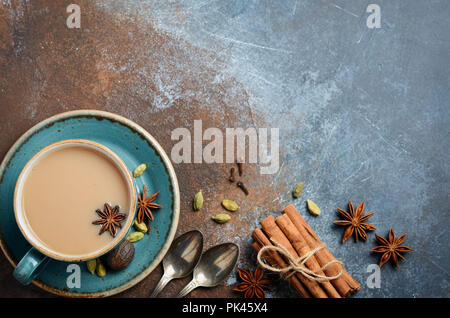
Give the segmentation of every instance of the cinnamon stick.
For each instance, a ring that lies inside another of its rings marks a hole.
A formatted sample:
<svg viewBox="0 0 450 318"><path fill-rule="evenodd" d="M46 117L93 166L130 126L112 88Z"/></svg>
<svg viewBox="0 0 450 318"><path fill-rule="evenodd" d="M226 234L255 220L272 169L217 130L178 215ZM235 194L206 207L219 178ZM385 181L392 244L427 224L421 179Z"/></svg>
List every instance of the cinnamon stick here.
<svg viewBox="0 0 450 318"><path fill-rule="evenodd" d="M305 240L310 249L313 249L322 243L317 235L313 230L306 222L300 214L292 204L291 204L282 210L282 213L287 215ZM345 269L343 273L339 278L330 281L342 297L346 297L357 292L360 288L359 283L351 277L351 276ZM323 266L331 261L335 259L335 258L327 248L323 248L314 254L320 266ZM342 267L338 264L333 264L324 270L324 271L327 276L332 276L337 275L340 271Z"/></svg>
<svg viewBox="0 0 450 318"><path fill-rule="evenodd" d="M286 214L283 214L275 219L276 223L289 240L294 248L301 257L309 253L311 250L295 226ZM332 284L328 280L320 283L322 287L330 298L341 298L341 296ZM311 270L316 271L320 275L326 276L323 271L318 271L321 267L313 254L307 261L306 259L305 265Z"/></svg>
<svg viewBox="0 0 450 318"><path fill-rule="evenodd" d="M258 252L264 245L271 245L269 240L261 230L258 228L253 231L252 237L256 241L252 243L252 248ZM286 266L286 264L278 253L274 252L266 252L263 256L268 263L272 266L281 268ZM310 298L311 296L296 276L292 275L289 280L290 286L294 288L302 297L306 298Z"/></svg>
<svg viewBox="0 0 450 318"><path fill-rule="evenodd" d="M290 242L283 233L280 228L276 224L273 216L269 215L268 217L260 222L263 230L269 238L273 238L280 244L284 246L294 258L299 258L299 256L292 246ZM296 275L299 279L309 291L312 296L316 298L327 298L327 294L323 290L319 284L315 281L310 280L298 272Z"/></svg>

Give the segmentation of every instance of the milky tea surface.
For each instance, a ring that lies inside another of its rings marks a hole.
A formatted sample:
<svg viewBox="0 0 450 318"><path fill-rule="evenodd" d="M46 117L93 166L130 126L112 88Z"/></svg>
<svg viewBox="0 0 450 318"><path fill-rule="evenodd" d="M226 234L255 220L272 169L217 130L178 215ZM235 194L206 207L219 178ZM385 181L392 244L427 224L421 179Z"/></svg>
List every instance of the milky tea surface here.
<svg viewBox="0 0 450 318"><path fill-rule="evenodd" d="M88 254L99 250L111 243L113 238L108 231L99 236L100 225L92 225L93 221L99 218L95 211L97 209L103 209L104 203L108 202L113 206L120 205L120 212L128 214L129 196L127 181L117 166L107 156L96 150L78 146L71 146L52 151L39 160L31 170L25 182L22 199L26 220L37 238L46 246L55 252L71 256ZM120 232L119 228L116 237ZM126 223L126 218L122 223Z"/></svg>

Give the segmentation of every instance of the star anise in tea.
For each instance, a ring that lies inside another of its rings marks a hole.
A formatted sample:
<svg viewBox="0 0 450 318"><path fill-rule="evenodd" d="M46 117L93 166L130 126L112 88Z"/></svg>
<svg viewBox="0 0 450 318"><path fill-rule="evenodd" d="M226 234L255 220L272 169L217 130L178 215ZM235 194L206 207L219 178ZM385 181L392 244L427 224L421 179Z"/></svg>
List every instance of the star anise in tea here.
<svg viewBox="0 0 450 318"><path fill-rule="evenodd" d="M91 223L97 225L102 225L99 232L99 235L103 234L107 229L111 235L111 236L115 237L117 228L121 228L122 227L120 222L126 218L126 214L119 213L119 206L115 206L113 209L108 203L105 203L103 211L99 209L96 210L96 214L101 218Z"/></svg>
<svg viewBox="0 0 450 318"><path fill-rule="evenodd" d="M387 241L384 237L378 236L376 233L375 235L378 244L380 245L370 250L376 253L383 253L380 259L379 264L380 269L386 262L388 262L390 258L398 269L399 265L398 262L398 258L399 258L405 261L405 258L399 253L403 253L413 251L413 249L403 245L401 245L404 241L408 233L406 233L397 238L396 237L392 227L389 231Z"/></svg>
<svg viewBox="0 0 450 318"><path fill-rule="evenodd" d="M145 185L144 185L142 193L138 195L138 202L137 206L138 210L137 217L139 223L146 222L144 223L148 224L148 221L153 221L154 219L151 209L158 209L162 207L162 206L158 204L153 202L157 197L159 195L159 191L155 193L150 195L146 199L147 193L147 189ZM148 229L150 229L149 225L148 227L147 225Z"/></svg>
<svg viewBox="0 0 450 318"><path fill-rule="evenodd" d="M263 278L264 270L259 266L254 273L249 269L246 271L242 269L237 268L239 275L243 282L239 284L236 288L232 289L235 291L244 292L244 298L252 298L256 296L258 298L265 298L265 294L264 289L270 290L270 284L272 284L271 280Z"/></svg>
<svg viewBox="0 0 450 318"><path fill-rule="evenodd" d="M366 222L374 213L374 212L365 215L364 210L365 202L363 202L357 207L355 212L354 206L350 200L349 203L349 212L344 211L338 208L337 211L345 220L334 221L333 224L343 226L348 226L343 235L342 242L343 243L350 237L354 234L355 242L358 242L358 237L360 237L365 241L367 241L367 236L366 231L376 230L376 227Z"/></svg>

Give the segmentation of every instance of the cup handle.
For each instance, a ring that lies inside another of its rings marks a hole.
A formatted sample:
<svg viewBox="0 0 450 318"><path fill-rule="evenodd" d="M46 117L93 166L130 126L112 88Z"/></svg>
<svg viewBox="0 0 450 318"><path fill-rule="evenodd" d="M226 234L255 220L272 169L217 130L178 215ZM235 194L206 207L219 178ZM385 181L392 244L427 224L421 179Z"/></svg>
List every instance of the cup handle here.
<svg viewBox="0 0 450 318"><path fill-rule="evenodd" d="M37 250L36 248L32 247L24 256L21 260L17 265L15 271L14 269L13 275L18 281L24 285L30 284L41 272L45 267L50 259L46 256Z"/></svg>

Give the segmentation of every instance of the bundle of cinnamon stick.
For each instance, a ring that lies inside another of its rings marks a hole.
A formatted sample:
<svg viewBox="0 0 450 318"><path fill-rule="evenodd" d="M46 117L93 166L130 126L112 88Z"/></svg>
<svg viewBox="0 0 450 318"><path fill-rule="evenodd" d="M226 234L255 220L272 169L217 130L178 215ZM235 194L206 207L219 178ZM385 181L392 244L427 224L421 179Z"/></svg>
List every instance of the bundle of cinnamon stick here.
<svg viewBox="0 0 450 318"><path fill-rule="evenodd" d="M252 247L258 252L265 246L273 245L275 242L285 248L293 258L298 258L304 256L317 248L323 244L316 234L303 218L292 204L282 210L282 215L277 217L269 216L260 222L261 228L256 228L251 235L254 240ZM347 297L357 292L360 288L359 283L351 277L341 264L335 263L329 264L336 259L325 246L317 251L310 257L306 259L305 266L310 270L317 271L317 274L329 277L339 276L338 278L326 281L318 281L305 277L302 273L296 272L286 277L291 285L302 297L309 298L338 298ZM276 268L284 268L288 266L288 259L275 251L266 251L262 256L267 263ZM329 265L321 271L319 270L328 264Z"/></svg>

